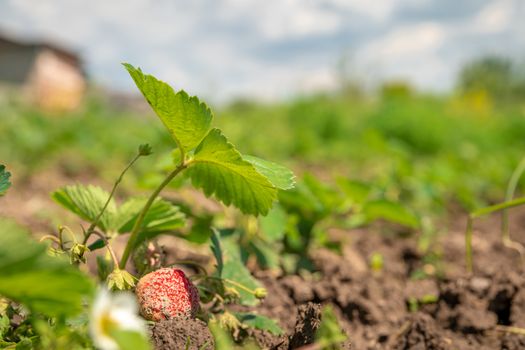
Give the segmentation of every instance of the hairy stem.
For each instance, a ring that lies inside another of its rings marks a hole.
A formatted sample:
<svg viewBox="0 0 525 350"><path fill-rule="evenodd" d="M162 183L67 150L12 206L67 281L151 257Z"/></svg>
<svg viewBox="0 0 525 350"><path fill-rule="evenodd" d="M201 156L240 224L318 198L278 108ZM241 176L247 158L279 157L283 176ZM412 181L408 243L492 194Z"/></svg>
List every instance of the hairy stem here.
<svg viewBox="0 0 525 350"><path fill-rule="evenodd" d="M95 219L88 228L84 236L83 244L85 245L90 237L93 233L101 218L108 206L115 193L118 186L122 180L125 174L132 166L143 154L138 153L133 159L124 169L119 176L115 182L108 198L105 203L103 207Z"/></svg>
<svg viewBox="0 0 525 350"><path fill-rule="evenodd" d="M103 240L108 251L109 252L112 259L115 267L118 267L119 263L115 253L106 237L101 233L94 231L93 230L92 234L96 235L102 239Z"/></svg>
<svg viewBox="0 0 525 350"><path fill-rule="evenodd" d="M138 216L131 231L130 235L120 262L120 268L125 269L126 264L129 257L137 239L140 229L147 213L153 203L161 191L182 171L187 168L188 164L182 160L181 162L163 181L154 191L150 196Z"/></svg>

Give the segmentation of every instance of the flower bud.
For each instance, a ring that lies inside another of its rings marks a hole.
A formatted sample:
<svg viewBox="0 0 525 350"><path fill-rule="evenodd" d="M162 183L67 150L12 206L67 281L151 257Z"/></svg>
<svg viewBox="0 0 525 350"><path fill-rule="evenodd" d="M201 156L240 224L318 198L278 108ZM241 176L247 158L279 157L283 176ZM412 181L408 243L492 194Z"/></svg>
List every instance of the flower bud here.
<svg viewBox="0 0 525 350"><path fill-rule="evenodd" d="M147 156L151 154L152 153L152 149L150 145L148 144L143 144L139 145L139 155L143 156Z"/></svg>
<svg viewBox="0 0 525 350"><path fill-rule="evenodd" d="M264 288L256 288L254 291L254 296L258 299L264 299L267 295L267 290Z"/></svg>

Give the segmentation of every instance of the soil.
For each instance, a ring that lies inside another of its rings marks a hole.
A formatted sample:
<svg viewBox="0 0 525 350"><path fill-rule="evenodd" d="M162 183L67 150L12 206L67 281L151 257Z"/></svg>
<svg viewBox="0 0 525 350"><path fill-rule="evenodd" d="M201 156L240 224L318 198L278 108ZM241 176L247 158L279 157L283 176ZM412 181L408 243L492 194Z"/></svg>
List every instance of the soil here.
<svg viewBox="0 0 525 350"><path fill-rule="evenodd" d="M430 265L427 258L418 251L414 237L400 238L366 230L356 230L345 233L346 241L341 254L325 249L318 249L309 254L316 267L316 273L299 275L278 276L268 271L253 271L268 290L268 297L258 306L249 310L277 319L286 334L281 336L253 330L251 334L263 349L312 349L315 333L321 321L321 307L327 304L331 304L348 339L341 347L345 349L435 349L525 349L525 335L513 332L511 327L525 327L525 279L519 255L500 244L498 216L478 221L473 242L475 270L471 275L465 273L463 228L465 224L464 217L456 215L457 220L449 226L449 234L441 238L435 250L443 252L438 264ZM525 232L520 229L525 221L525 210L519 208L511 213L513 238L525 244ZM159 329L166 329L162 323L153 328L153 338L158 349L183 349L186 339L181 336L179 344L167 343ZM373 253L381 253L384 259L383 270L376 272L369 270L368 260ZM204 335L208 340L210 335L198 327L184 334L194 337ZM178 325L171 328L171 340L176 338L174 334L185 327ZM202 339L194 344L204 344ZM426 271L426 275L417 272Z"/></svg>
<svg viewBox="0 0 525 350"><path fill-rule="evenodd" d="M476 221L473 242L475 268L473 275L466 274L464 259L464 230L466 223L466 213L457 212L450 215L454 220L448 224L442 224L440 229L447 234L440 237L436 248L438 259L423 255L418 248L416 239L384 234L384 227L332 232L343 244L340 253L321 248L308 253L316 268L316 273L296 275L277 275L269 271L253 271L268 290L268 296L260 305L249 310L276 319L285 332L281 337L258 331L250 333L263 349L309 349L320 322L320 311L323 305L331 304L348 339L342 349L525 349L525 335L515 331L525 329L525 275L519 254L501 244L499 215ZM50 186L46 181L31 183L28 192L16 190L25 186L14 186L10 192L10 206L0 206L2 214L30 226L35 233L48 233L53 229L48 223L53 214L48 208L53 205L48 195ZM185 349L189 339L190 349L213 349L212 337L204 322L197 320L183 321L164 321L152 327L152 338L157 349ZM516 208L511 211L511 231L514 239L525 245L525 208ZM384 264L381 271L371 271L368 263L371 256L378 253L383 256ZM64 181L56 180L52 188L62 185ZM168 246L169 260L175 256Z"/></svg>
<svg viewBox="0 0 525 350"><path fill-rule="evenodd" d="M188 343L191 349L203 349L203 347L212 348L213 338L208 328L206 323L200 320L194 320L190 319L186 320L180 320L173 319L169 320L165 320L157 323L151 329L152 339L157 349L167 349L172 350L185 349Z"/></svg>

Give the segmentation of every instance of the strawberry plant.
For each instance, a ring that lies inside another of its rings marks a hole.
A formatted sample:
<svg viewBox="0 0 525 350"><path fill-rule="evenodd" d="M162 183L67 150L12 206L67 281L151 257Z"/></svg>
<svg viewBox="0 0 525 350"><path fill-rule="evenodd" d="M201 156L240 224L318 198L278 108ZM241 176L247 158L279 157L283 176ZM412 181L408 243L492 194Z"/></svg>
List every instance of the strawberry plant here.
<svg viewBox="0 0 525 350"><path fill-rule="evenodd" d="M44 237L52 242L51 251L56 255L68 255L72 263L79 264L86 262L86 255L91 251L103 248L107 249L110 260L98 259L99 275L111 289L119 290L132 289L140 275L136 276L127 270L130 257L137 255L146 244L158 235L169 233L182 228L186 225L186 217L176 205L160 197L162 190L177 176L187 179L207 196L213 197L227 206L232 205L244 214L253 216L266 215L277 200L279 191L291 189L294 185L294 174L285 167L253 156L241 154L228 140L220 130L211 126L213 114L206 104L182 91L176 92L167 84L129 64L123 64L131 77L174 141L175 147L174 166L148 197L136 196L117 203L115 193L125 174L140 158L151 155L152 151L148 145L141 145L136 155L117 178L110 193L97 186L79 184L60 188L51 195L55 201L85 221L89 222L89 227L82 230L82 238L77 241L76 236L68 227L60 227L57 235ZM209 274L202 268L203 273L191 277L197 282L203 302L212 302L211 313L202 317L216 319L233 332L246 327L268 328L274 332L278 332L279 327L272 321L261 316L227 312L224 306L231 302L254 306L267 293L259 282L255 280L232 248L222 250L219 235L213 234L211 247L217 262L215 272ZM156 321L181 315L194 316L198 308L198 298L194 284L178 269L161 269L152 272L141 278L136 289L142 313L146 318ZM120 235L128 235L120 260L112 246L114 238ZM148 268L138 268L144 274ZM175 288L167 288L166 283Z"/></svg>
<svg viewBox="0 0 525 350"><path fill-rule="evenodd" d="M0 238L0 294L10 300L0 299L0 308L2 345L19 348L23 343L54 348L79 348L91 342L101 349L148 349L143 322L136 318L134 303L124 294L109 295L103 289L95 299L92 280L73 266L86 264L90 251L106 249L108 258L97 257L98 277L111 291L134 289L137 280L136 293L142 315L152 321L181 317L195 317L199 308L199 299L212 306L200 312L199 317L218 323L238 337L240 331L250 328L263 329L278 334L282 331L273 320L256 314L228 311L227 305L231 303L254 305L266 296L266 290L251 274L232 247L222 248L219 234L211 234L211 248L216 260L215 269L210 273L200 266L198 274L188 277L179 269L158 266L137 266L137 270L130 270L129 258L141 256L155 237L182 229L186 224L186 215L173 203L160 197L162 190L176 177L190 181L193 186L226 205L238 208L246 216L262 216L267 214L277 200L279 191L294 187L294 174L285 167L253 156L241 154L219 129L212 127L213 114L205 103L181 90L176 92L167 84L129 64L123 64L134 82L167 130L174 143L174 164L166 176L148 196L131 196L121 201L116 198L118 188L127 172L142 158L153 154L149 144L140 145L136 154L120 174L109 192L97 186L77 184L60 188L51 195L54 200L89 225L79 233L60 225L56 234L43 236L41 240L48 243L47 248L21 236L20 230L3 223ZM91 321L78 320L79 327L69 327L64 316L87 315L82 300L92 303ZM28 321L24 332L22 327L12 329L5 325L16 313ZM10 174L0 165L0 195L4 195L9 185ZM121 254L113 247L115 238L126 234L125 247ZM28 317L19 307L22 303L35 313ZM85 329L89 324L92 340L87 339Z"/></svg>

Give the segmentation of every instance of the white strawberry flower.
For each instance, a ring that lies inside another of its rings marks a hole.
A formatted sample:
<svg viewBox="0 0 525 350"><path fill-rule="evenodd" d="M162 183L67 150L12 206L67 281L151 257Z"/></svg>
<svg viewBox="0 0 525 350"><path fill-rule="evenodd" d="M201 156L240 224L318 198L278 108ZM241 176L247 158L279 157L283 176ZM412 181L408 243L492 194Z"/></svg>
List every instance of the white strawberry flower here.
<svg viewBox="0 0 525 350"><path fill-rule="evenodd" d="M105 288L101 288L96 297L91 311L90 324L90 333L95 346L101 350L119 350L119 346L112 336L112 332L117 331L130 331L139 333L146 337L146 325L144 320L138 316L138 308L136 299L132 293L128 292L122 292L112 293Z"/></svg>

